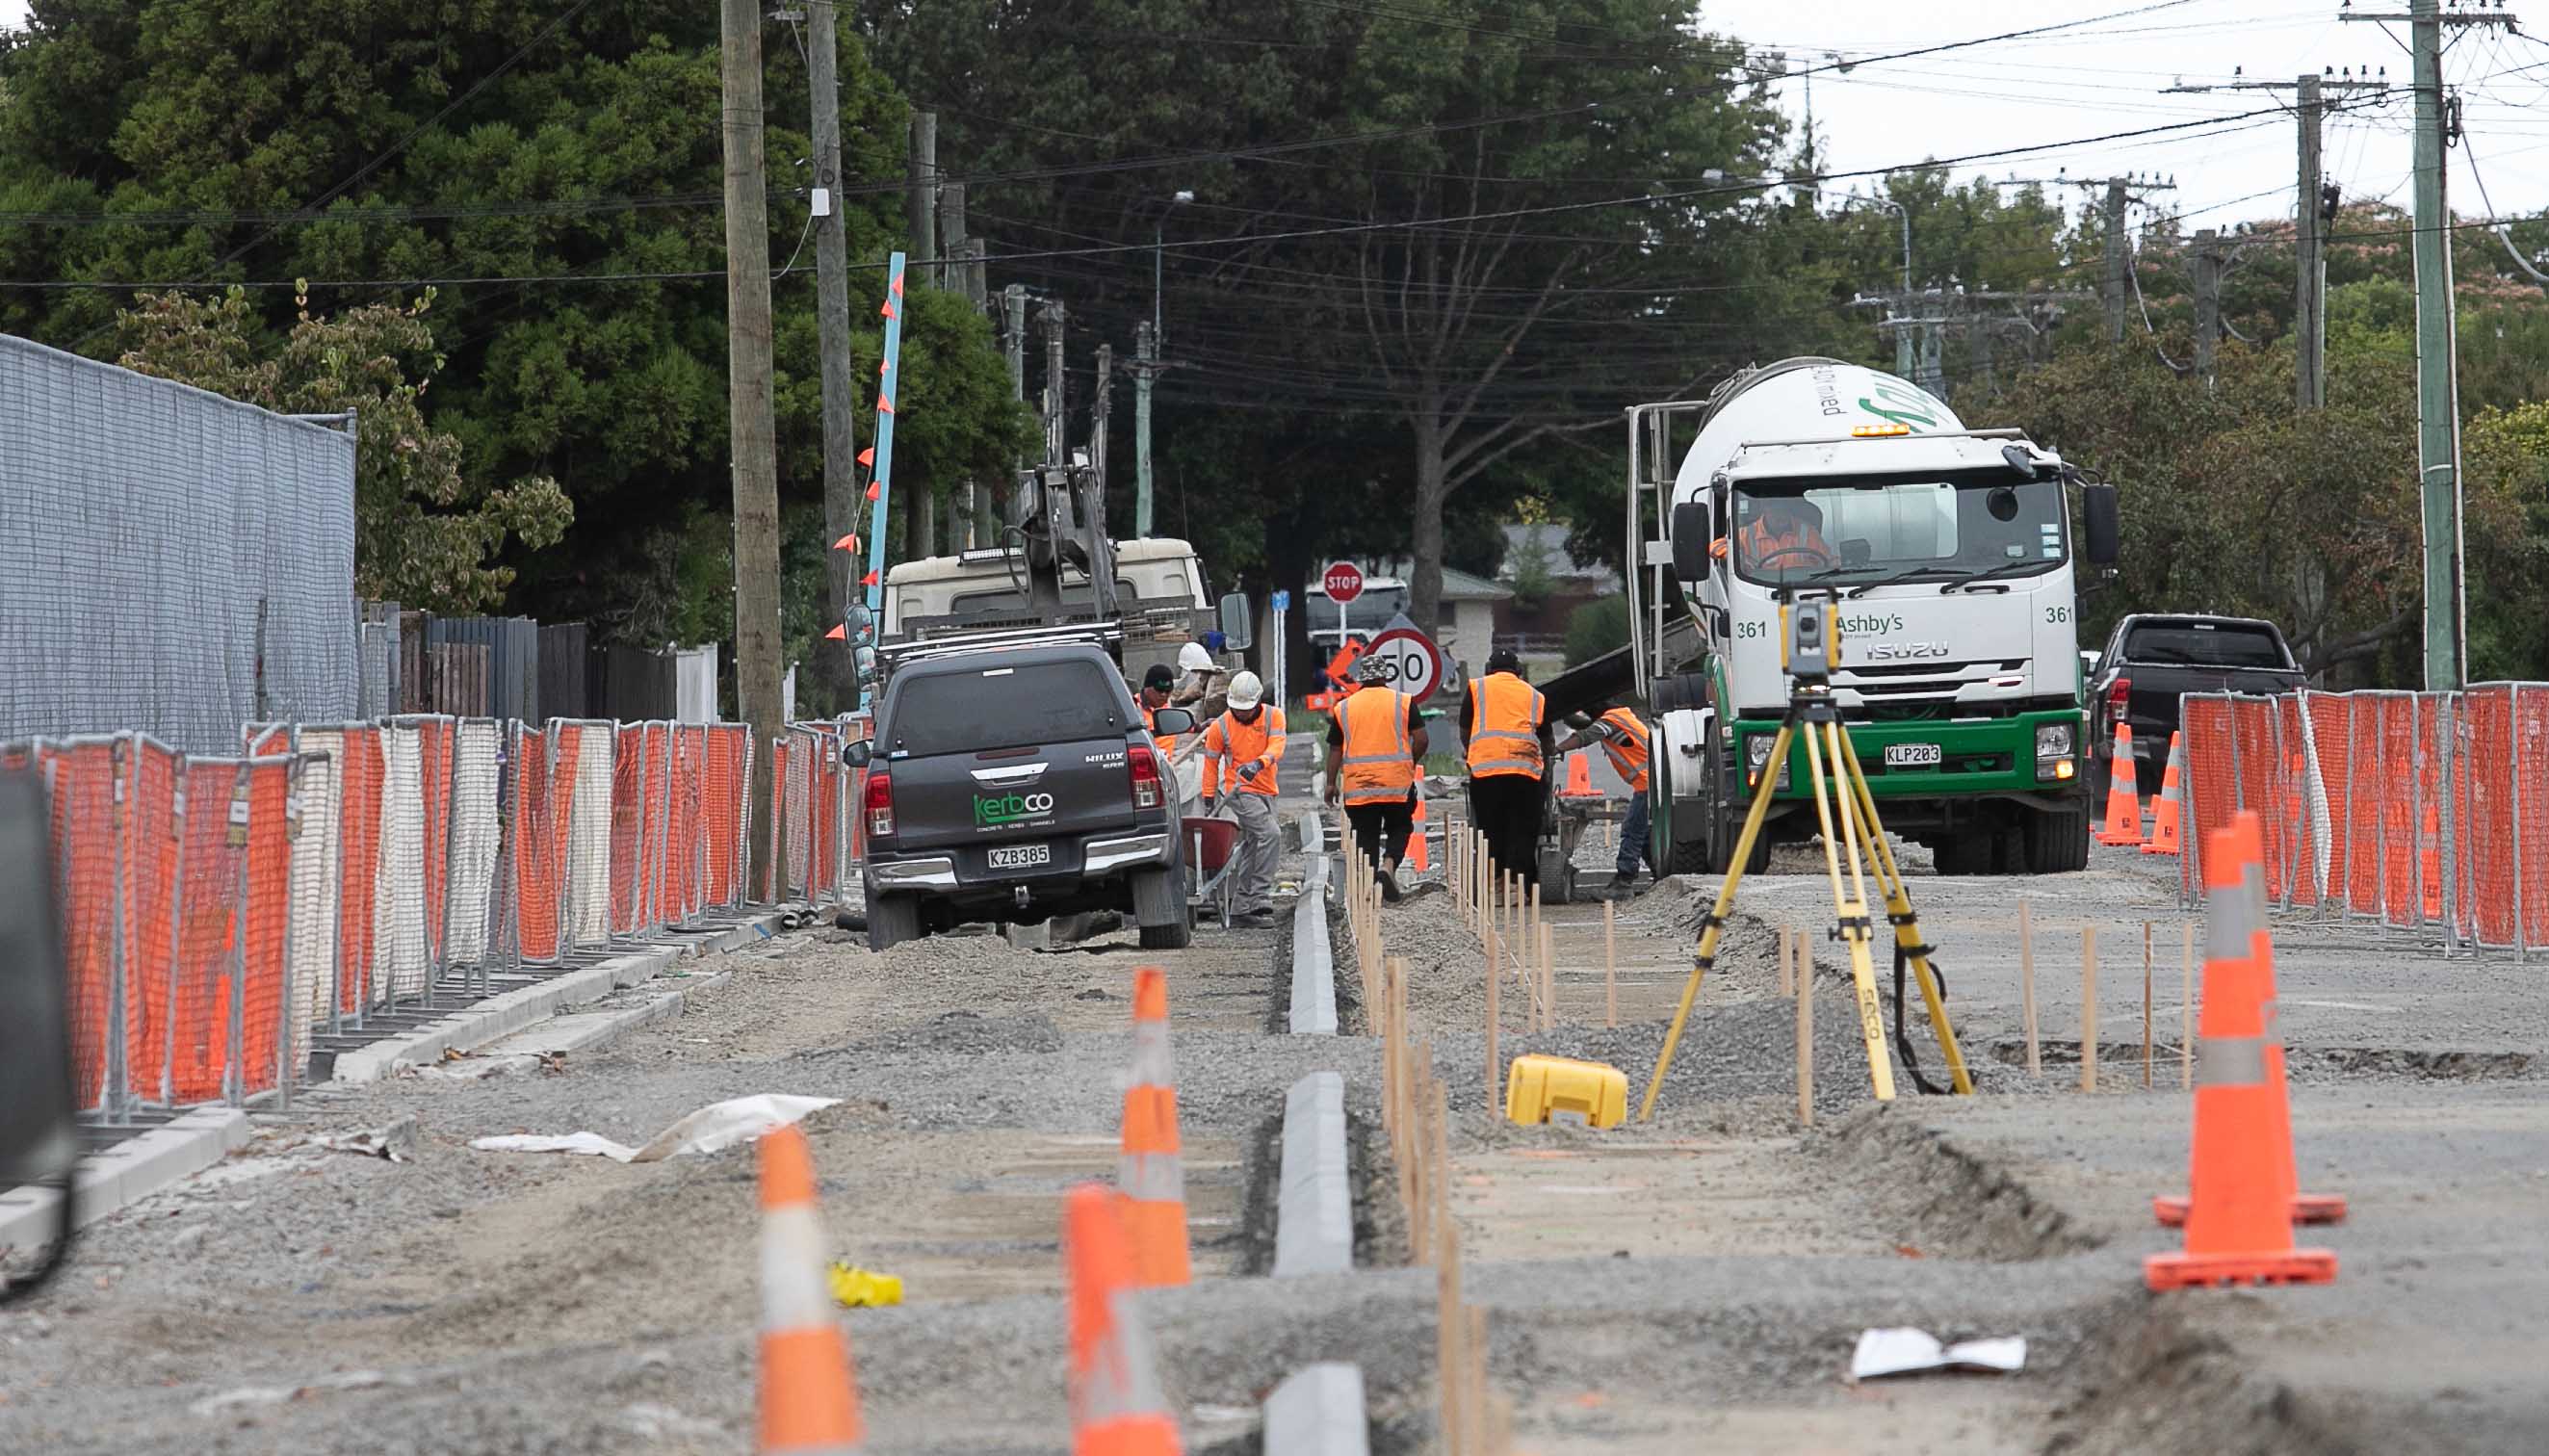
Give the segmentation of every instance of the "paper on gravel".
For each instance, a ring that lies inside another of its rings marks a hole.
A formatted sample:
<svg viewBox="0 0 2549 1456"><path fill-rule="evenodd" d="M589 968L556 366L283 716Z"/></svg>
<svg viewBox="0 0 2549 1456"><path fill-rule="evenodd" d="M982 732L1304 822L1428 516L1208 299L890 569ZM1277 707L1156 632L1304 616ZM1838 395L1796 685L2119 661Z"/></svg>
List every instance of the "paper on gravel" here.
<svg viewBox="0 0 2549 1456"><path fill-rule="evenodd" d="M796 1122L815 1111L837 1105L838 1099L763 1094L717 1103L693 1112L640 1147L632 1148L586 1130L562 1135L514 1134L479 1137L469 1143L473 1149L493 1151L559 1152L605 1156L621 1163L650 1162L681 1154L713 1152L737 1143L755 1140L774 1130Z"/></svg>
<svg viewBox="0 0 2549 1456"><path fill-rule="evenodd" d="M1911 1327L1863 1329L1853 1353L1849 1375L1856 1380L1942 1370L1967 1370L2011 1374L2023 1368L2026 1354L2025 1337L2001 1337L1970 1340L1947 1346L1924 1330Z"/></svg>

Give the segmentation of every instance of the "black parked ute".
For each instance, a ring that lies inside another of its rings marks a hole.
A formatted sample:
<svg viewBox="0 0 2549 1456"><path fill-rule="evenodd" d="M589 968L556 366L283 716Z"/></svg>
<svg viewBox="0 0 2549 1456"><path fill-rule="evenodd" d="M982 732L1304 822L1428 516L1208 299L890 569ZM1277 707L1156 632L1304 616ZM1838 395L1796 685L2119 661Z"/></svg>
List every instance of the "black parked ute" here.
<svg viewBox="0 0 2549 1456"><path fill-rule="evenodd" d="M1118 910L1138 922L1144 948L1180 948L1190 940L1174 780L1114 661L1095 645L1064 643L970 651L915 661L895 671L883 692L873 742L851 744L844 757L868 771L860 805L869 943L877 950L962 923L1030 923L1090 911ZM1191 731L1194 720L1182 709L1163 709L1155 716L1162 733Z"/></svg>
<svg viewBox="0 0 2549 1456"><path fill-rule="evenodd" d="M2114 729L2120 721L2131 726L2138 794L2158 793L2163 781L2169 740L2180 726L2180 695L2191 692L2276 695L2299 691L2306 682L2277 627L2267 621L2203 615L2141 614L2124 616L2115 628L2090 688L2092 784L2102 796L2110 770Z"/></svg>

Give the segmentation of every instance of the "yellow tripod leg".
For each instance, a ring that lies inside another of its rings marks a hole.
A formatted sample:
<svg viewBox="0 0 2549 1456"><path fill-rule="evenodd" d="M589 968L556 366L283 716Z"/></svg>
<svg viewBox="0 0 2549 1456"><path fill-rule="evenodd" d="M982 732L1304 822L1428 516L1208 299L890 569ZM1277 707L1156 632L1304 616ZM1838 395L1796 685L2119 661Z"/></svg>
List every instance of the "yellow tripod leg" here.
<svg viewBox="0 0 2549 1456"><path fill-rule="evenodd" d="M1766 818L1773 792L1790 750L1793 728L1784 723L1775 737L1769 757L1755 782L1754 796L1713 910L1704 923L1694 967L1686 983L1640 1107L1639 1121L1651 1120L1662 1083L1708 968L1714 963L1726 916L1732 907L1747 863Z"/></svg>
<svg viewBox="0 0 2549 1456"><path fill-rule="evenodd" d="M1845 757L1848 778L1867 829L1872 858L1894 930L1896 945L1904 954L1923 997L1930 1022L1939 1045L1956 1095L1972 1095L1972 1082L1932 970L1906 881L1884 833L1871 791L1853 753Z"/></svg>
<svg viewBox="0 0 2549 1456"><path fill-rule="evenodd" d="M1841 937L1848 945L1862 1035L1876 1100L1888 1103L1895 1097L1889 1055L1883 1039L1879 1002L1868 943L1870 931L1849 797L1838 781L1828 786L1823 760L1826 742L1840 772L1839 758L1847 751L1836 723L1808 724L1806 740L1810 773ZM1845 888L1841 871L1841 854L1848 853L1851 883Z"/></svg>

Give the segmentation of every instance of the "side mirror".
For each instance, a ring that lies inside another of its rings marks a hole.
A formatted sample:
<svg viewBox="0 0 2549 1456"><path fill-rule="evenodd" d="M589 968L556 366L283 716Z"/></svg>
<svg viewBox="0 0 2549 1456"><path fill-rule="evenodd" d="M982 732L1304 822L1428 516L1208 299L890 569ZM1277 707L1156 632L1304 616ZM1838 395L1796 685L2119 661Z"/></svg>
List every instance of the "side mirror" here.
<svg viewBox="0 0 2549 1456"><path fill-rule="evenodd" d="M844 765L853 769L864 769L873 759L873 744L868 739L845 739L841 751L841 759Z"/></svg>
<svg viewBox="0 0 2549 1456"><path fill-rule="evenodd" d="M1702 502L1685 502L1673 507L1671 522L1671 541L1674 573L1684 583L1698 583L1708 578L1710 563L1709 547L1713 538L1709 507Z"/></svg>
<svg viewBox="0 0 2549 1456"><path fill-rule="evenodd" d="M1229 650L1246 650L1254 645L1252 613L1250 601L1244 593L1233 592L1220 597L1218 605L1219 629Z"/></svg>
<svg viewBox="0 0 2549 1456"><path fill-rule="evenodd" d="M68 1250L74 1224L71 1197L79 1152L66 993L68 975L54 896L47 801L42 781L34 771L0 771L0 1025L8 1028L9 1053L0 1057L0 1189L29 1183L58 1188L56 1228L46 1262L25 1278L0 1282L0 1304L31 1292L55 1270Z"/></svg>
<svg viewBox="0 0 2549 1456"><path fill-rule="evenodd" d="M2117 488L2111 483L2084 483L2082 487L2084 526L2084 557L2090 564L2102 566L2113 565L2119 560L2121 551L2121 529Z"/></svg>
<svg viewBox="0 0 2549 1456"><path fill-rule="evenodd" d="M1186 709L1170 707L1154 710L1152 716L1152 729L1157 734L1175 736L1192 731L1197 726L1195 715Z"/></svg>

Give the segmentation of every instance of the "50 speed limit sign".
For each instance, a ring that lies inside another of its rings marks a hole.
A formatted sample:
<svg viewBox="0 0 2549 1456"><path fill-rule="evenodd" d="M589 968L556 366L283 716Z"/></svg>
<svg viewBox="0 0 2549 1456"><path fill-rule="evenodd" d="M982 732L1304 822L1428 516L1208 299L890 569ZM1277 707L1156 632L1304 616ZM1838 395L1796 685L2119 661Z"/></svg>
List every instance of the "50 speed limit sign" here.
<svg viewBox="0 0 2549 1456"><path fill-rule="evenodd" d="M1395 628L1379 633L1370 641L1363 661L1377 666L1382 684L1422 700L1431 697L1441 685L1445 667L1439 650L1424 632L1410 628Z"/></svg>

